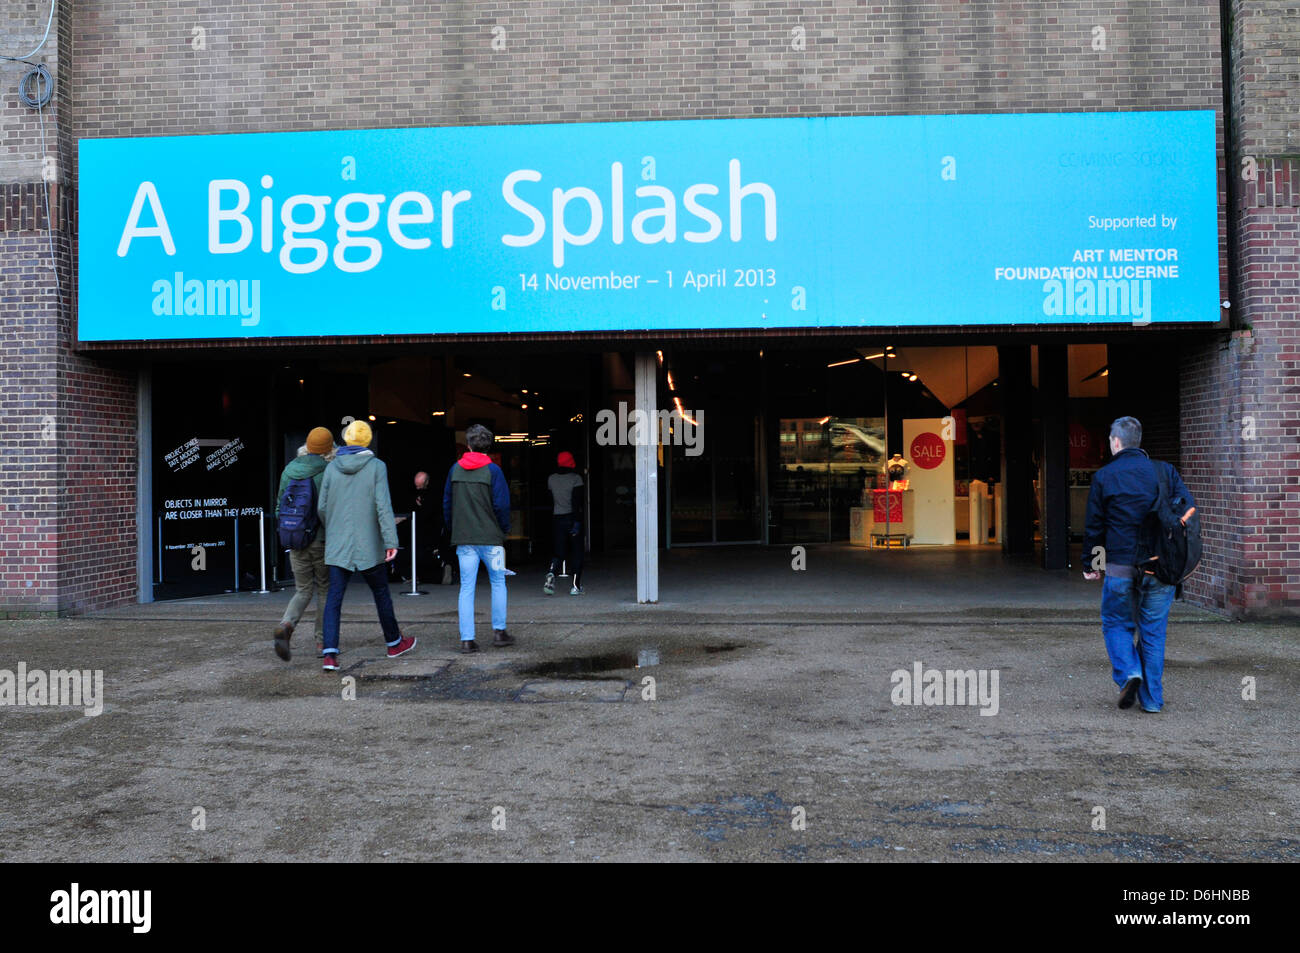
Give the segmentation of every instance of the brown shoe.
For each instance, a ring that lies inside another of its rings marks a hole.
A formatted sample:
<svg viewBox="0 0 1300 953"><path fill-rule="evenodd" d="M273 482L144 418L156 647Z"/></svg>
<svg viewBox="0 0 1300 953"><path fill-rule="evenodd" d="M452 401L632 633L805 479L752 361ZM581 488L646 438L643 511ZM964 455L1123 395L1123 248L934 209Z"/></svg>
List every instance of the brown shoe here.
<svg viewBox="0 0 1300 953"><path fill-rule="evenodd" d="M462 640L460 644L462 654L473 654L479 652L479 647L476 640Z"/></svg>
<svg viewBox="0 0 1300 953"><path fill-rule="evenodd" d="M291 655L289 643L294 630L293 622L283 621L273 629L274 640L273 645L276 656L285 661L290 661Z"/></svg>
<svg viewBox="0 0 1300 953"><path fill-rule="evenodd" d="M508 634L507 630L494 630L494 635L493 646L498 647L504 647L514 645L516 640Z"/></svg>

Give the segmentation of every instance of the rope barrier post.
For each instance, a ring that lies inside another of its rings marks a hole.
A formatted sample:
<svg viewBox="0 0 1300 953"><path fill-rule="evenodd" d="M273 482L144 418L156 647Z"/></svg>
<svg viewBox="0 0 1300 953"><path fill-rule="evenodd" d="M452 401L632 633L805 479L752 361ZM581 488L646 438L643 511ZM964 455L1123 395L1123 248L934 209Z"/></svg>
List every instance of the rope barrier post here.
<svg viewBox="0 0 1300 953"><path fill-rule="evenodd" d="M231 592L238 593L240 588L239 557L239 521L237 517L233 519L234 525L234 586Z"/></svg>
<svg viewBox="0 0 1300 953"><path fill-rule="evenodd" d="M259 508L258 516L259 520L259 541L260 575L261 588L257 590L257 594L269 594L270 590L266 587L266 545L264 521L264 510Z"/></svg>
<svg viewBox="0 0 1300 953"><path fill-rule="evenodd" d="M411 590L402 594L409 596L420 596L426 593L418 589L417 546L417 539L416 512L410 512L411 525L411 539L410 543L411 557Z"/></svg>

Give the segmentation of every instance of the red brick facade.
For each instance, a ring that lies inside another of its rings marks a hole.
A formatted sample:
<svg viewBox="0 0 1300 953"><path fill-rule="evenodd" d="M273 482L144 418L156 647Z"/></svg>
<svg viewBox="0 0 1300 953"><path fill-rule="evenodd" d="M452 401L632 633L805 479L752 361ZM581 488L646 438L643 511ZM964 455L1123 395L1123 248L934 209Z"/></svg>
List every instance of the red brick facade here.
<svg viewBox="0 0 1300 953"><path fill-rule="evenodd" d="M1230 211L1236 228L1233 320L1238 330L1216 347L1188 350L1183 378L1182 461L1184 476L1201 503L1207 555L1203 571L1188 582L1188 595L1196 601L1239 615L1259 617L1300 611L1300 161L1294 157L1300 144L1300 17L1282 4L1237 1L1232 4L1230 53L1232 126L1228 157L1237 197Z"/></svg>

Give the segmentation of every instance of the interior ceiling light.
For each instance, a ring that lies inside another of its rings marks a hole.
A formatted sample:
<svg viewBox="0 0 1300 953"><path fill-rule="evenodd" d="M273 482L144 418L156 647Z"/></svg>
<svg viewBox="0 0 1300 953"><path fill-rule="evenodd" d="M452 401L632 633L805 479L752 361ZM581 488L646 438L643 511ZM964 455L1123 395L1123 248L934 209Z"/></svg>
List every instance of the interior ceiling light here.
<svg viewBox="0 0 1300 953"><path fill-rule="evenodd" d="M468 372L464 372L462 376L466 378L470 378L472 375Z"/></svg>
<svg viewBox="0 0 1300 953"><path fill-rule="evenodd" d="M829 415L818 420L817 423L820 425L824 425L828 423L831 418Z"/></svg>
<svg viewBox="0 0 1300 953"><path fill-rule="evenodd" d="M529 393L528 389L523 389L522 388L521 393L525 394Z"/></svg>
<svg viewBox="0 0 1300 953"><path fill-rule="evenodd" d="M917 375L913 373L908 377L909 381L915 381L918 379Z"/></svg>
<svg viewBox="0 0 1300 953"><path fill-rule="evenodd" d="M369 415L368 419L371 421L375 421L376 419L375 415Z"/></svg>
<svg viewBox="0 0 1300 953"><path fill-rule="evenodd" d="M846 365L856 363L862 360L861 356L853 359L832 363L827 365L828 368Z"/></svg>
<svg viewBox="0 0 1300 953"><path fill-rule="evenodd" d="M675 391L675 384L673 376L670 369L667 373L667 380L670 390L671 391Z"/></svg>
<svg viewBox="0 0 1300 953"><path fill-rule="evenodd" d="M432 416L441 416L445 415L446 411L434 411L433 413L432 411Z"/></svg>

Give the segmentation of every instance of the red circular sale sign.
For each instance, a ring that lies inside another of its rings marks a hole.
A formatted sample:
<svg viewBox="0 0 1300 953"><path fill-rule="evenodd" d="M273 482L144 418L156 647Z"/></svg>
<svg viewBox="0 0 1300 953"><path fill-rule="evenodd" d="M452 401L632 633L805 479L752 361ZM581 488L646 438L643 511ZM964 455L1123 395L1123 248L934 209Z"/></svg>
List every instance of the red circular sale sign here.
<svg viewBox="0 0 1300 953"><path fill-rule="evenodd" d="M924 432L917 435L912 442L909 453L910 459L916 466L927 470L936 468L944 461L946 453L946 447L945 443L938 434L931 432Z"/></svg>

